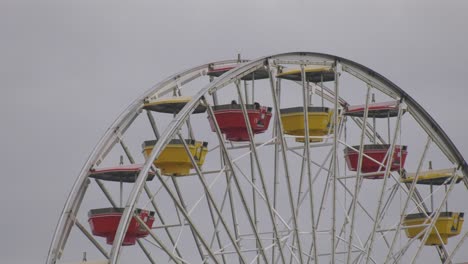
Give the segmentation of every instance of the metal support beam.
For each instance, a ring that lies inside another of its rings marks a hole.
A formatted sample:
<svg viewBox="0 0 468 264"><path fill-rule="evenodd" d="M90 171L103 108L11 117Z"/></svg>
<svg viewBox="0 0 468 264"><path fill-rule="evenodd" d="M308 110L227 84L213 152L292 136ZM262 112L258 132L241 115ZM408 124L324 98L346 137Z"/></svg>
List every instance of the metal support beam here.
<svg viewBox="0 0 468 264"><path fill-rule="evenodd" d="M254 221L242 190L239 183L238 178L234 170L234 166L226 147L223 137L217 121L216 120L214 113L211 107L205 98L201 98L207 107L207 111L210 118L212 118L215 128L216 133L220 144L221 150L225 158L224 160L226 164L231 172L233 177L231 178L233 179L244 209L248 219L250 225L256 237L257 243L260 247L260 253L266 264L268 261L264 251L264 248Z"/></svg>

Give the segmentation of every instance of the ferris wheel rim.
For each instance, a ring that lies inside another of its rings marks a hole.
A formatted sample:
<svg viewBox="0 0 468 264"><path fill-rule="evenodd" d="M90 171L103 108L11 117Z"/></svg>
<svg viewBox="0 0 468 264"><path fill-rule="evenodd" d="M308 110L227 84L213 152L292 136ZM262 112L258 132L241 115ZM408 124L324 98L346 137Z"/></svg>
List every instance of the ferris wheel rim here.
<svg viewBox="0 0 468 264"><path fill-rule="evenodd" d="M321 58L331 62L339 63L346 67L364 72L371 80L380 82L396 94L408 104L416 114L421 115L423 121L429 125L428 129L441 139L442 144L446 144L450 153L457 163L464 175L464 180L466 185L468 174L468 165L454 144L433 118L410 96L406 92L390 81L381 75L366 67L353 61L336 56L327 54L306 52L291 52L267 56L241 64L217 78L216 80L202 88L180 112L175 118L176 122L170 124L162 134L162 139L155 145L152 153L143 167L128 200L122 219L128 224L131 212L133 211L138 194L142 190L146 175L150 168L151 164L150 160L157 157L167 142L169 135L173 135L177 129L194 109L202 97L233 79L237 78L256 67L262 67L274 60L284 60L297 57L308 58ZM74 185L65 205L55 232L49 251L48 262L52 263L54 256L54 246L57 241L57 233L63 224L65 214L70 212L73 209L72 200L79 197L72 198L78 192L76 191L85 185L87 172L99 159L99 155L109 147L109 141L118 140L118 132L122 132L123 125L129 122L129 126L138 113L141 109L143 100L159 92L169 83L186 73L194 71L199 71L203 75L203 70L214 64L221 63L237 63L233 60L204 64L190 69L177 74L175 74L154 86L128 106L125 110L110 127L96 146L82 170ZM119 225L119 229L111 252L111 263L117 262L121 244L124 234L125 226ZM310 63L304 60L304 64ZM302 61L298 60L296 62L300 63Z"/></svg>

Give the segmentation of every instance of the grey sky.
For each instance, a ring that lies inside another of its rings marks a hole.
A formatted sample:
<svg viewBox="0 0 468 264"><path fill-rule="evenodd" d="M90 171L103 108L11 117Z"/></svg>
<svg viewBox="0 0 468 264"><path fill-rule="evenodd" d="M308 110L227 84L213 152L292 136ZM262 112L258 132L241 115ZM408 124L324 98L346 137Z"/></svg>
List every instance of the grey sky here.
<svg viewBox="0 0 468 264"><path fill-rule="evenodd" d="M467 21L468 1L388 1L384 3L373 1L128 1L24 1L2 0L0 4L0 120L2 120L0 158L3 179L0 188L1 229L0 254L4 263L40 263L44 261L56 222L72 184L85 160L107 127L128 104L159 80L173 73L205 62L233 58L240 52L244 58L253 58L274 53L303 50L333 54L354 60L379 72L400 86L421 104L445 130L464 156L468 158L468 143L466 139L468 116L466 82L468 74L466 45L468 36Z"/></svg>

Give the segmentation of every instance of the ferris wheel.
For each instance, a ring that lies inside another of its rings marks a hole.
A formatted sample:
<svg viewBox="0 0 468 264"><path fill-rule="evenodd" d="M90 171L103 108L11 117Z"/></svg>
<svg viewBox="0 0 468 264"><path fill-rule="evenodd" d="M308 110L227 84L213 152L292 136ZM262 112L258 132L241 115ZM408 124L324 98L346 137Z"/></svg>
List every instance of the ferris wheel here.
<svg viewBox="0 0 468 264"><path fill-rule="evenodd" d="M239 59L205 64L175 74L162 81L131 103L109 128L90 155L74 184L59 219L51 244L46 263L360 263L459 263L468 260L467 246L468 228L463 226L464 212L468 210L468 165L448 136L426 111L402 89L378 73L357 63L337 56L317 53L297 52L269 56L249 61Z"/></svg>

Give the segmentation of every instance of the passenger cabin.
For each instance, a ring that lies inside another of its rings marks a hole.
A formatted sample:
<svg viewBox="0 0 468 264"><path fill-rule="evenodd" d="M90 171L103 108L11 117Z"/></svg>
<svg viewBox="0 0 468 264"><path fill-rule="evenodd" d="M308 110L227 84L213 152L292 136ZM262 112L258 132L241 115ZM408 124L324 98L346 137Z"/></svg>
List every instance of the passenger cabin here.
<svg viewBox="0 0 468 264"><path fill-rule="evenodd" d="M179 176L188 175L190 171L194 167L189 156L186 151L183 142L178 139L173 139L166 146L159 156L154 162L155 166L160 169L163 175L174 176ZM198 166L203 166L208 149L207 148L208 142L197 141L186 138L185 142L196 161ZM155 140L152 140L143 142L143 152L146 158L148 157L157 141Z"/></svg>
<svg viewBox="0 0 468 264"><path fill-rule="evenodd" d="M363 157L361 169L361 173L374 173L370 176L364 176L365 178L374 179L383 179L386 166L385 168L388 158L388 153L390 149L390 145L386 144L382 145L378 144L368 144L363 146ZM393 152L393 156L390 171L399 171L404 168L405 162L407 155L407 146L396 145ZM349 147L345 148L344 153L345 159L349 170L353 171L357 171L359 155L360 146L352 146L352 148Z"/></svg>
<svg viewBox="0 0 468 264"><path fill-rule="evenodd" d="M189 96L180 96L178 97L160 98L153 100L147 99L144 104L143 108L147 110L163 113L175 114L179 113L182 108L193 99ZM206 110L206 106L202 104L198 104L198 105L193 112L195 114L200 113L204 113Z"/></svg>
<svg viewBox="0 0 468 264"><path fill-rule="evenodd" d="M241 80L245 80L247 81L252 80L256 80L265 79L269 78L269 74L267 70L263 67L261 67L251 73L248 74L242 77ZM218 67L212 67L212 68L208 70L207 75L213 77L218 77L227 72L237 67L239 65L237 64L235 65L224 66Z"/></svg>
<svg viewBox="0 0 468 264"><path fill-rule="evenodd" d="M464 220L464 213L460 212L441 212L435 223L434 228L432 228L428 237L424 245L440 245L448 243L448 238L454 236L459 235L462 229L463 224ZM423 232L426 227L425 225L430 224L431 220L428 216L430 216L432 212L427 212L427 215L423 213L418 213L406 215L404 219L403 226L406 226L405 231L408 238L413 238L417 236L421 241L423 237ZM438 238L437 231L440 235L441 239Z"/></svg>
<svg viewBox="0 0 468 264"><path fill-rule="evenodd" d="M450 212L448 209L448 202L445 203L446 212L440 212L439 216L435 221L434 228L431 230L425 245L438 245L447 244L449 238L460 234L464 220L464 212ZM434 170L432 168L432 162L429 161L429 171L422 171L417 175L414 173L407 173L402 175L401 182L408 184L412 184L416 179L416 184L429 185L431 195L433 195L433 185L445 185L445 189L447 192L447 184L458 184L463 178L463 176L456 174L455 168ZM423 238L422 232L424 231L425 225L430 224L431 217L427 217L432 214L428 212L427 215L423 213L409 214L405 216L403 224L406 228L406 234L408 238L413 238L419 235L419 239ZM430 207L434 210L434 202L432 198ZM436 230L440 235L441 239L439 239Z"/></svg>
<svg viewBox="0 0 468 264"><path fill-rule="evenodd" d="M323 139L323 137L333 133L332 124L333 124L332 120L333 112L326 107L316 107L310 106L307 108L308 112L308 127L310 139L308 140L311 142L321 142ZM304 107L294 107L290 108L286 108L280 109L281 121L282 121L284 133L293 136L297 136L296 141L300 142L304 142L305 131L304 112Z"/></svg>
<svg viewBox="0 0 468 264"><path fill-rule="evenodd" d="M88 212L88 221L91 227L92 234L96 236L105 237L107 244L112 245L115 237L124 208L102 208L98 209L93 209ZM122 245L127 246L135 244L137 239L145 237L150 233L133 217L130 222ZM154 220L154 212L140 209L136 209L135 213L151 230Z"/></svg>
<svg viewBox="0 0 468 264"><path fill-rule="evenodd" d="M213 106L214 115L222 133L226 135L226 139L232 141L249 141L249 136L246 124L241 107L241 106L234 101L230 104L220 105ZM264 132L268 129L271 117L272 117L272 108L270 107L261 106L257 103L255 104L247 104L246 107L250 125L254 134L259 134ZM215 131L215 126L213 120L208 116L209 123L213 132Z"/></svg>
<svg viewBox="0 0 468 264"><path fill-rule="evenodd" d="M123 182L131 183L135 182L142 168L143 164L133 164L129 165L122 165L111 167L91 169L89 173L89 177L106 181ZM154 177L155 173L149 170L148 174L147 181L151 181Z"/></svg>
<svg viewBox="0 0 468 264"><path fill-rule="evenodd" d="M335 73L331 67L325 66L311 66L309 67L305 67L304 70L306 77L307 82L317 83L335 81ZM290 69L276 75L275 77L294 81L302 81L302 73L301 69Z"/></svg>
<svg viewBox="0 0 468 264"><path fill-rule="evenodd" d="M372 174L362 176L369 179L383 179L386 168L386 164L389 156L390 145L386 144L365 144L363 147L363 155L362 166L359 170L363 173ZM369 103L367 109L367 116L370 118L388 118L398 116L400 101L388 101L390 102ZM403 169L407 155L407 146L396 145L392 154L392 162L390 166L390 171L399 171ZM359 150L360 146L346 147L344 151L348 168L352 171L357 171L359 156ZM363 105L347 106L344 111L344 115L361 118L365 116L366 106L365 104ZM376 132L374 126L374 143L376 139Z"/></svg>
<svg viewBox="0 0 468 264"><path fill-rule="evenodd" d="M373 118L384 118L395 117L398 115L399 107L399 101L388 101L390 102L370 103L368 106L368 117ZM364 117L365 105L356 105L354 106L348 106L344 114L350 116L360 117Z"/></svg>
<svg viewBox="0 0 468 264"><path fill-rule="evenodd" d="M307 108L309 137L309 142L322 142L325 135L326 136L333 133L332 121L333 113L329 108L323 106L323 98L321 107L308 106ZM304 142L305 132L304 111L304 107L293 107L280 109L281 120L283 125L284 134L296 136L296 142ZM305 82L320 83L334 81L335 79L335 72L330 66L310 66L304 68ZM303 80L302 69L296 69L288 69L275 75L278 78L299 82Z"/></svg>
<svg viewBox="0 0 468 264"><path fill-rule="evenodd" d="M420 172L417 178L417 184L432 185L439 185L450 184L454 179L458 184L463 178L463 176L455 174L453 167L452 169L429 170ZM401 178L400 181L404 183L412 183L416 176L416 173L406 173L404 178Z"/></svg>

